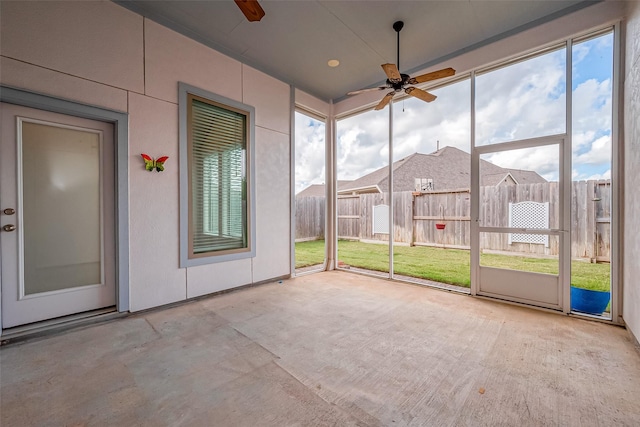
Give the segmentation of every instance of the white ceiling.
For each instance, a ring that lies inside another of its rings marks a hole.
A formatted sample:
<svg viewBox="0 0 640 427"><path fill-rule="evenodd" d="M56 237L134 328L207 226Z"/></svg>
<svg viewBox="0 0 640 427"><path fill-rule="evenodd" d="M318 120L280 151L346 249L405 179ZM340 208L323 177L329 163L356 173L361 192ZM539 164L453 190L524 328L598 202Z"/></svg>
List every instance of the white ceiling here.
<svg viewBox="0 0 640 427"><path fill-rule="evenodd" d="M400 20L405 22L400 41L400 72L411 74L464 52L598 2L579 0L547 0L537 1L523 0L375 1L264 0L260 2L267 15L259 22L248 22L232 0L193 1L189 0L113 0L119 4L326 101L341 99L349 91L381 84L385 78L381 63L396 63L396 34L392 27L393 22ZM340 64L336 69L327 65L328 59L338 59Z"/></svg>

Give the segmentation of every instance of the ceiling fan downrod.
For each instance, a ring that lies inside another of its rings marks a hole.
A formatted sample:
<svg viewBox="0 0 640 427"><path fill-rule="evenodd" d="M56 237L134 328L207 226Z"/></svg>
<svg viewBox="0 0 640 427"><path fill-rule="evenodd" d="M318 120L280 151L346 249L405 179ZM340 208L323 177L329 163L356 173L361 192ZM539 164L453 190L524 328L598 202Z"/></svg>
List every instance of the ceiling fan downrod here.
<svg viewBox="0 0 640 427"><path fill-rule="evenodd" d="M397 35L397 60L396 65L398 69L399 71L400 69L400 64L399 60L400 56L400 32L404 26L404 22L402 21L395 21L393 25L393 29L396 31Z"/></svg>

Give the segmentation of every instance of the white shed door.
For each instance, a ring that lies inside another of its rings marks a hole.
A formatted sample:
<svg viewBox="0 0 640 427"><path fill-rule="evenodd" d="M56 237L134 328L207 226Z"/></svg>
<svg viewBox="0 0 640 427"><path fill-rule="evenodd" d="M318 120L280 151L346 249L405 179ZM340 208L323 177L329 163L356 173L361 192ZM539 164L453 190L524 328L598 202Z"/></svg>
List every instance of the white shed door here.
<svg viewBox="0 0 640 427"><path fill-rule="evenodd" d="M7 328L115 305L114 166L114 132L111 124L2 103L2 139L0 147L0 224L2 327Z"/></svg>

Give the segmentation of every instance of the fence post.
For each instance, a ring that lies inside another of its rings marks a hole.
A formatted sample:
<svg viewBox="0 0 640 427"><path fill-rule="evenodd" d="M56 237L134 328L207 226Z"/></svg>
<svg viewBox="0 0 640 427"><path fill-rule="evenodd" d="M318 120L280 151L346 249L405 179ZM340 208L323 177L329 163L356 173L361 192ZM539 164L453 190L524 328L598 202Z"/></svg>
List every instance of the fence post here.
<svg viewBox="0 0 640 427"><path fill-rule="evenodd" d="M595 206L596 193L595 192L596 188L595 181L588 179L587 184L586 200L587 206L587 219L586 223L589 231L586 238L591 241L591 245L589 245L591 254L590 255L592 262L596 262L597 252L597 230Z"/></svg>
<svg viewBox="0 0 640 427"><path fill-rule="evenodd" d="M411 193L411 214L410 218L411 232L411 236L410 245L411 247L415 246L415 223L416 207L415 209L416 203L416 195L415 193Z"/></svg>

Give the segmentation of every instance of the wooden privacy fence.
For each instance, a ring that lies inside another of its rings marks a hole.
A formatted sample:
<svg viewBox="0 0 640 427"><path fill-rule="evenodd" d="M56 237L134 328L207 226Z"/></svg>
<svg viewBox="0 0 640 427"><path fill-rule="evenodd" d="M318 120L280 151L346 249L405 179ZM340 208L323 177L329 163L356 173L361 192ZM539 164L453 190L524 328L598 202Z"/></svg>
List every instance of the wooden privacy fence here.
<svg viewBox="0 0 640 427"><path fill-rule="evenodd" d="M470 193L468 189L422 193L398 192L394 193L394 219L393 240L401 244L433 246L466 249L470 248ZM573 181L572 186L571 202L572 256L602 261L610 261L610 222L611 184L609 180L595 181ZM548 201L548 228L559 228L559 191L557 182L517 185L485 186L480 188L480 225L490 227L509 227L510 203L529 201L543 203ZM389 234L373 233L373 206L389 204L389 193L378 193L347 196L338 196L338 238L365 241L388 241ZM324 197L304 197L296 199L296 241L324 239ZM509 233L481 233L480 240L481 249L487 250L552 255L558 255L559 244L557 236L549 236L548 244L509 242ZM445 224L441 230L435 224Z"/></svg>
<svg viewBox="0 0 640 427"><path fill-rule="evenodd" d="M296 213L295 217L296 237L296 241L303 241L324 239L325 215L326 210L325 205L325 196L312 196L306 197L296 198Z"/></svg>

